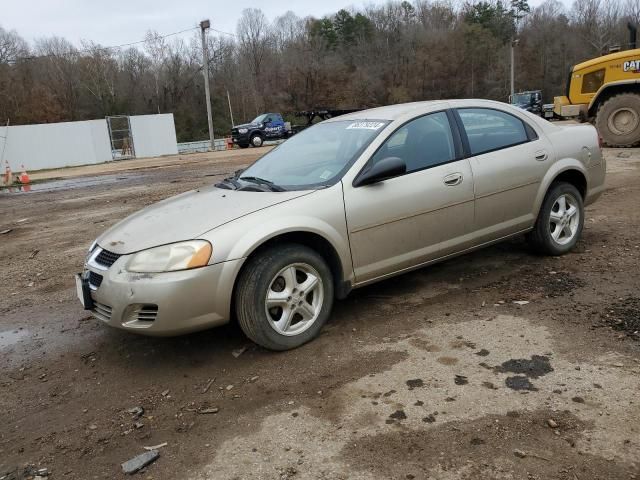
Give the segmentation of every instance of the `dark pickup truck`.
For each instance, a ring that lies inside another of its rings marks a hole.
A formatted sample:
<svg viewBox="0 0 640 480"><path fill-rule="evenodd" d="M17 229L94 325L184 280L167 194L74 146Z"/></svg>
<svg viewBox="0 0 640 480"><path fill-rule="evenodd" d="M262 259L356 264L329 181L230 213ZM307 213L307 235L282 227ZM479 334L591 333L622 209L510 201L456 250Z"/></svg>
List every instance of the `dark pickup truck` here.
<svg viewBox="0 0 640 480"><path fill-rule="evenodd" d="M304 117L308 120L306 125L291 125L285 121L280 113L265 113L258 116L249 123L235 126L231 129L232 142L242 148L246 148L250 146L258 147L262 146L265 141L270 140L286 139L311 125L316 117L324 120L344 114L351 113L360 109L315 109L315 110L295 112L295 116L300 117Z"/></svg>
<svg viewBox="0 0 640 480"><path fill-rule="evenodd" d="M281 114L277 113L264 113L253 119L250 123L234 126L231 131L233 143L236 144L242 148L246 148L250 146L259 147L267 140L285 139L292 135L291 130L287 128Z"/></svg>
<svg viewBox="0 0 640 480"><path fill-rule="evenodd" d="M510 103L515 106L534 114L542 116L543 109L542 98L542 94L540 90L535 90L531 91L527 91L516 93L510 99Z"/></svg>

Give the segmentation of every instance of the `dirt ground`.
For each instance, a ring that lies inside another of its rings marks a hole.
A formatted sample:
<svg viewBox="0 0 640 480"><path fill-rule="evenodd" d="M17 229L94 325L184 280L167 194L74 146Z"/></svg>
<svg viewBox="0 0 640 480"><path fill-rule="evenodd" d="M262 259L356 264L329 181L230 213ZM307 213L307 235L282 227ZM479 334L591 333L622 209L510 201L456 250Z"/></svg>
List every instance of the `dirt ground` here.
<svg viewBox="0 0 640 480"><path fill-rule="evenodd" d="M161 457L137 476L146 479L629 479L640 478L640 150L606 150L609 172L605 195L587 210L584 234L573 254L558 258L534 256L521 238L356 291L336 305L331 320L317 340L294 351L276 354L251 345L235 325L171 339L145 338L109 329L87 316L76 299L72 274L80 270L86 250L97 235L124 216L160 199L210 183L254 160L263 150L198 154L45 174L66 179L35 185L31 193L0 192L0 233L0 262L0 479L24 478L39 468L47 468L51 479L124 479L120 464L158 444ZM130 412L142 406L142 415Z"/></svg>

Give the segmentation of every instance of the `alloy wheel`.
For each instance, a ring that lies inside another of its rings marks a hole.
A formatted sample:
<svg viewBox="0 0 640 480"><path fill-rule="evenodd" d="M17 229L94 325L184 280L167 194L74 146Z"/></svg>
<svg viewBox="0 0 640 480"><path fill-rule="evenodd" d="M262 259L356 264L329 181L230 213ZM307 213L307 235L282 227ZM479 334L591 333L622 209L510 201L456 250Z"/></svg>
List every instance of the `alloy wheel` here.
<svg viewBox="0 0 640 480"><path fill-rule="evenodd" d="M563 194L558 197L554 203L550 213L549 223L550 233L553 240L560 245L565 245L571 242L575 236L579 228L580 216L579 205L576 199L571 194Z"/></svg>
<svg viewBox="0 0 640 480"><path fill-rule="evenodd" d="M315 269L306 263L296 263L285 267L276 274L269 284L265 299L265 308L268 320L272 328L279 334L289 336L297 335L311 327L318 317L321 311L324 299L324 288L321 277Z"/></svg>

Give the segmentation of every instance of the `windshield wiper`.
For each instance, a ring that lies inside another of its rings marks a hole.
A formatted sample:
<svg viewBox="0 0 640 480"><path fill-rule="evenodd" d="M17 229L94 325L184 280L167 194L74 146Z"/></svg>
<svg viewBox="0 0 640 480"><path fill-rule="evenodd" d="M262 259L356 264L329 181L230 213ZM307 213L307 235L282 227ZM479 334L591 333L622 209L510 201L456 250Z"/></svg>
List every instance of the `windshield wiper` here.
<svg viewBox="0 0 640 480"><path fill-rule="evenodd" d="M229 177L222 180L222 181L215 185L216 186L220 188L235 190L236 190L241 187L240 186L237 181L235 177ZM231 185L234 188L230 188Z"/></svg>
<svg viewBox="0 0 640 480"><path fill-rule="evenodd" d="M279 186L268 180L253 176L243 176L238 178L241 180L268 186L271 190L279 192L286 191L284 188Z"/></svg>

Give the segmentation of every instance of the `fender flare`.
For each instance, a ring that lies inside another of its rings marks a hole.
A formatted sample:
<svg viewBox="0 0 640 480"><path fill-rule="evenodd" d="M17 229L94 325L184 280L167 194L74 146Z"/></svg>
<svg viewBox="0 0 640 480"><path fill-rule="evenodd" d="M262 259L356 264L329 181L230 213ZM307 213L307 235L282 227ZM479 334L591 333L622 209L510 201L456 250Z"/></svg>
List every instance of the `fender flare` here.
<svg viewBox="0 0 640 480"><path fill-rule="evenodd" d="M588 111L590 111L603 93L609 89L613 87L625 85L635 85L640 84L640 79L632 79L630 80L622 80L614 82L605 83L597 90L593 97L590 101L588 105Z"/></svg>
<svg viewBox="0 0 640 480"><path fill-rule="evenodd" d="M278 236L289 233L310 233L321 237L329 243L339 255L342 265L351 264L350 258L342 258L345 257L339 253L342 251L350 251L348 244L344 244L342 237L338 231L328 223L313 217L301 215L296 216L281 218L267 224L266 223L246 232L235 244L231 250L229 255L229 259L245 258L251 255L259 247L270 240ZM304 224L304 228L299 226Z"/></svg>
<svg viewBox="0 0 640 480"><path fill-rule="evenodd" d="M242 259L242 263L260 247L271 240L281 235L291 233L307 233L316 235L326 241L335 251L341 266L340 281L353 282L353 268L350 247L348 243L337 230L328 223L317 218L299 215L275 219L274 221L262 224L244 233L234 244L227 256L227 260Z"/></svg>
<svg viewBox="0 0 640 480"><path fill-rule="evenodd" d="M582 162L574 158L565 158L555 162L548 170L540 183L534 204L534 218L537 218L538 214L548 190L555 179L564 172L574 170L581 173L587 183L586 191L588 192L588 176L587 171Z"/></svg>
<svg viewBox="0 0 640 480"><path fill-rule="evenodd" d="M247 135L250 140L255 134L257 134L264 139L265 139L265 137L264 132L263 132L259 129L253 129L249 131Z"/></svg>

